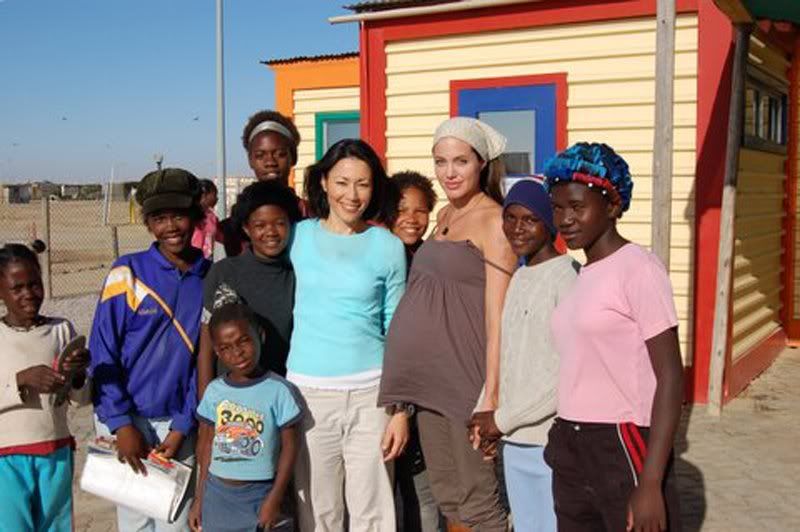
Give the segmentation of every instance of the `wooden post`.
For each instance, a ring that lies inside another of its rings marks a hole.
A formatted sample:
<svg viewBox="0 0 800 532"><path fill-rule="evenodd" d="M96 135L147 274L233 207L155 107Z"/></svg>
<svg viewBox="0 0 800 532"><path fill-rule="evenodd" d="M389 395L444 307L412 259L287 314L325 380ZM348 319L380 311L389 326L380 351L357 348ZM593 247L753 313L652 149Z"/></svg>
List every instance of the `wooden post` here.
<svg viewBox="0 0 800 532"><path fill-rule="evenodd" d="M652 173L653 177L651 213L651 242L652 250L661 260L669 271L670 265L673 152L674 61L675 51L675 0L657 0L656 61L655 114L654 148Z"/></svg>
<svg viewBox="0 0 800 532"><path fill-rule="evenodd" d="M41 262L42 274L45 298L49 300L52 296L52 279L51 256L51 225L50 218L49 197L46 193L42 198L42 239L46 247L45 251L41 255Z"/></svg>
<svg viewBox="0 0 800 532"><path fill-rule="evenodd" d="M118 227L115 225L111 225L110 227L111 235L112 252L115 262L119 258L120 254L119 248Z"/></svg>
<svg viewBox="0 0 800 532"><path fill-rule="evenodd" d="M737 187L739 154L743 123L745 80L750 36L752 24L735 24L735 48L731 80L732 88L728 125L724 184L720 217L720 236L717 275L717 282L708 389L708 412L719 417L722 408L724 376L728 349L729 312L730 306L732 266L733 265L735 209Z"/></svg>

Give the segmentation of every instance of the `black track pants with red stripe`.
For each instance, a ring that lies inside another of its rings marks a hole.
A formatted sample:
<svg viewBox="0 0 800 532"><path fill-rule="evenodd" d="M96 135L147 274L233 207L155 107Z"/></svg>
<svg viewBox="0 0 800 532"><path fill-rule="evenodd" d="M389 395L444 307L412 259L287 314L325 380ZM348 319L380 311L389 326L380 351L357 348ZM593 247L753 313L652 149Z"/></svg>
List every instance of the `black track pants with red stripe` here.
<svg viewBox="0 0 800 532"><path fill-rule="evenodd" d="M600 532L623 532L626 526L627 507L632 491L637 485L647 451L648 429L629 423L619 424L583 423L557 419L549 433L549 441L543 457L553 471L553 492L559 532L595 531ZM668 529L672 531L680 531L680 517L672 456L668 463L662 488L667 511Z"/></svg>

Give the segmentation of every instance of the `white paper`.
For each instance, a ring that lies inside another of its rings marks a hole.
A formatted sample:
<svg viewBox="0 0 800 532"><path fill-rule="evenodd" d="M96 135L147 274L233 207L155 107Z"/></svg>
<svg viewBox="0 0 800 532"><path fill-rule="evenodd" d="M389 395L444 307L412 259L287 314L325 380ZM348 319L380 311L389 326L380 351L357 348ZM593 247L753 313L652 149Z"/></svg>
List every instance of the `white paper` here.
<svg viewBox="0 0 800 532"><path fill-rule="evenodd" d="M142 461L148 472L147 476L135 473L127 463L121 463L117 458L116 451L95 445L90 445L80 482L81 489L119 505L126 506L152 518L167 522L173 522L177 515L178 510L191 478L191 469L183 463L173 460L168 467L146 460Z"/></svg>

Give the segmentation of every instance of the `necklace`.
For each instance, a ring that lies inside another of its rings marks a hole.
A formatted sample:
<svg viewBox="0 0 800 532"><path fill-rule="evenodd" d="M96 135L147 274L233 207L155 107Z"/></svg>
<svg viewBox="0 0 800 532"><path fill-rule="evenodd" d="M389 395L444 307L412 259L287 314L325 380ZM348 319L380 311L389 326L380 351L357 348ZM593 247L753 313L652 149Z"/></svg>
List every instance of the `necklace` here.
<svg viewBox="0 0 800 532"><path fill-rule="evenodd" d="M483 197L482 194L477 201L472 205L467 207L453 219L452 220L449 212L447 222L444 227L441 233L445 237L449 231L449 227L461 218L467 214L482 201Z"/></svg>

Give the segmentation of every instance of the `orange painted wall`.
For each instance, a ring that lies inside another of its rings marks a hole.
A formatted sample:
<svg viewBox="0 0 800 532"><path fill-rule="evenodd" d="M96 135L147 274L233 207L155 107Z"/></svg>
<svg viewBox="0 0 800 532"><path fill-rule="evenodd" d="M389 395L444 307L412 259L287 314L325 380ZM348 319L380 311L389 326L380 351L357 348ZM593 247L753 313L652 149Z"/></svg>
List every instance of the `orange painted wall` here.
<svg viewBox="0 0 800 532"><path fill-rule="evenodd" d="M359 61L358 57L341 58L292 62L269 65L275 74L275 109L288 117L294 117L293 100L293 94L294 90L346 87L359 86Z"/></svg>
<svg viewBox="0 0 800 532"><path fill-rule="evenodd" d="M355 57L330 58L315 60L304 60L273 64L267 66L275 73L275 110L290 118L294 119L294 91L299 90L349 87L358 86L360 77L359 58ZM294 186L294 169L290 177L290 186Z"/></svg>

